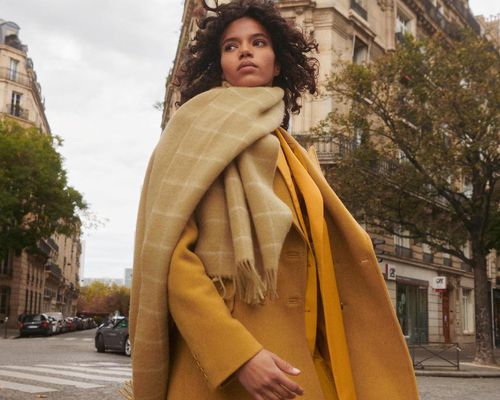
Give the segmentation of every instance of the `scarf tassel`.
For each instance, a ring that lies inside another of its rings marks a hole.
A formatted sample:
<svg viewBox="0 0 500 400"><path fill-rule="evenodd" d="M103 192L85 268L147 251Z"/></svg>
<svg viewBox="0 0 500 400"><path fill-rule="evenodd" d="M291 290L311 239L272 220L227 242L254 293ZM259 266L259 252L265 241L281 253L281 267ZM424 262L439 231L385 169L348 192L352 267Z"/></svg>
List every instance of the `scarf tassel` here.
<svg viewBox="0 0 500 400"><path fill-rule="evenodd" d="M236 267L236 272L234 280L235 282L236 290L240 298L246 303L252 305L260 304L263 302L265 295L265 286L256 269L253 261L247 260L243 260L238 263Z"/></svg>

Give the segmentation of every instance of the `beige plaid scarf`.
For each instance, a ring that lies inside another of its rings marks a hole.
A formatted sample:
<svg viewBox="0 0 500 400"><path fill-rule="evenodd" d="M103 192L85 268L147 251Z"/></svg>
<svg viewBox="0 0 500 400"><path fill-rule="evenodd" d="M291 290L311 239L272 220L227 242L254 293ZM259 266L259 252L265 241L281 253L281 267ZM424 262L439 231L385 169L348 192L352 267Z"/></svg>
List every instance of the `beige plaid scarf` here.
<svg viewBox="0 0 500 400"><path fill-rule="evenodd" d="M277 273L279 258L284 239L291 226L292 217L290 209L274 195L273 184L280 141L275 136L266 135L247 148L237 159L229 164L222 177L213 184L199 206L198 217L200 232L195 251L205 266L208 275L223 284L222 278L228 278L235 281L236 292L243 301L253 305L261 303L265 297L274 298L276 294ZM256 267L256 254L262 259L260 272Z"/></svg>
<svg viewBox="0 0 500 400"><path fill-rule="evenodd" d="M133 351L133 392L126 396L137 400L166 399L169 359L167 280L172 253L188 220L198 207L209 219L202 219L197 251L203 256L208 275L215 277L233 277L242 298L252 304L260 302L266 294L275 294L277 268L280 250L291 223L290 211L273 194L273 180L279 143L270 133L280 125L283 117L283 91L276 87L242 88L215 88L197 96L179 108L169 123L149 162L142 192L137 221L129 329ZM256 271L254 248L262 255L264 270ZM224 257L233 252L232 263L224 266Z"/></svg>

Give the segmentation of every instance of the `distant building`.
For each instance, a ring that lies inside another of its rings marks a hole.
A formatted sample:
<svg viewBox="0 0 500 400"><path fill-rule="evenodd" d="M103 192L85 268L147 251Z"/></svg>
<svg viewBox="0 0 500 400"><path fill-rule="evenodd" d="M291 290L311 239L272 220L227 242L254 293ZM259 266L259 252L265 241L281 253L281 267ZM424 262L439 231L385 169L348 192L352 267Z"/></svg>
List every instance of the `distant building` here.
<svg viewBox="0 0 500 400"><path fill-rule="evenodd" d="M131 288L132 284L132 268L125 268L125 285L127 288Z"/></svg>
<svg viewBox="0 0 500 400"><path fill-rule="evenodd" d="M59 311L67 315L75 315L79 290L80 258L82 251L79 234L72 237L54 235L39 242L39 248L43 255L33 256L23 252L18 256L11 252L4 259L0 259L0 322L9 317L8 328L17 328L17 315L55 311ZM0 19L0 120L13 121L24 127L37 127L42 134L50 134L50 127L45 114L45 103L32 60L27 54L28 48L19 38L20 27L16 23Z"/></svg>

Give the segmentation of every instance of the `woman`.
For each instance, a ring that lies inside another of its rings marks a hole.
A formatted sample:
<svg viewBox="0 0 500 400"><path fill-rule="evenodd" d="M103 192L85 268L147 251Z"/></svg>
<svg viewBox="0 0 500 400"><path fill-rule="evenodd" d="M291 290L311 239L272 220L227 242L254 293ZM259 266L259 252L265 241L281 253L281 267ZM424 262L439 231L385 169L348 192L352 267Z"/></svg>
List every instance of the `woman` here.
<svg viewBox="0 0 500 400"><path fill-rule="evenodd" d="M143 189L137 227L130 320L133 351L133 393L129 396L137 400L156 399L242 399L271 400L301 397L305 399L418 399L411 363L368 236L359 227L329 187L317 166L285 130L291 112L298 111L301 90L315 92L316 61L306 55L317 46L282 19L271 0L238 0L209 9L216 14L203 19L182 71L181 84L181 106L172 118L150 160Z"/></svg>

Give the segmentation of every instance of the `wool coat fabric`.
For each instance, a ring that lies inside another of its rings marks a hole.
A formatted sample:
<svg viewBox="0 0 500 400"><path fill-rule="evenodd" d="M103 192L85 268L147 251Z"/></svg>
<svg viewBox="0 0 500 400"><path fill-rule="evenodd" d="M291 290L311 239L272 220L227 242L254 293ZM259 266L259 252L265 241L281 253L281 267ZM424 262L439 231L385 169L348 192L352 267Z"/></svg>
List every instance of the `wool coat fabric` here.
<svg viewBox="0 0 500 400"><path fill-rule="evenodd" d="M301 236L292 228L286 238L278 269L278 301L260 307L250 306L225 292L225 302L217 293L217 284L206 285L196 281L197 274L186 275L174 285L168 282L168 270L183 264L196 269L200 264L194 252L179 249L192 249L198 232L189 219L205 192L222 171L224 165L199 165L195 172L204 176L206 180L203 191L199 190L190 199L180 196L181 213L157 208L160 199L176 187L162 186L166 171L175 172L180 170L169 160L165 160L165 146L172 138L162 139L149 166L142 196L137 230L131 308L131 335L133 350L133 395L136 400L191 398L216 399L247 399L235 381L225 382L236 368L265 346L304 370L298 381L306 387L307 399L323 399L305 337L304 311L300 301L305 294L304 259L307 249ZM318 168L292 138L287 136L289 145L302 154L301 161L321 192L325 206L325 218L329 231L339 293L343 306L343 316L357 398L364 400L418 399L413 372L404 340L400 330L368 235L361 229L335 195ZM199 114L177 112L169 128L196 124L197 128L226 133L232 130L239 141L224 154L225 166L249 145L278 126L281 120L268 110L279 111L282 93L274 88L258 88L242 92L240 87L207 92L198 106ZM224 323L219 326L212 321L192 315L189 297L183 298L182 286L191 286L198 302L205 311L222 310ZM175 303L177 329L168 322L168 297ZM211 112L220 113L209 121L198 121ZM175 296L174 287L179 288L181 296ZM175 334L169 338L169 326ZM173 254L179 262L173 265ZM202 108L215 105L215 109ZM167 282L171 293L167 295ZM231 291L231 284L224 289Z"/></svg>

